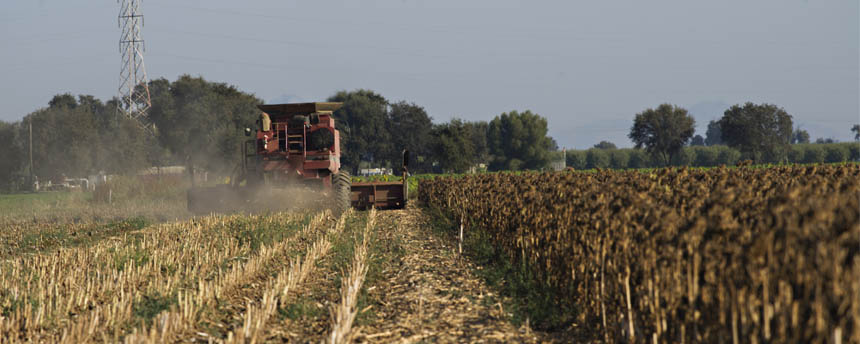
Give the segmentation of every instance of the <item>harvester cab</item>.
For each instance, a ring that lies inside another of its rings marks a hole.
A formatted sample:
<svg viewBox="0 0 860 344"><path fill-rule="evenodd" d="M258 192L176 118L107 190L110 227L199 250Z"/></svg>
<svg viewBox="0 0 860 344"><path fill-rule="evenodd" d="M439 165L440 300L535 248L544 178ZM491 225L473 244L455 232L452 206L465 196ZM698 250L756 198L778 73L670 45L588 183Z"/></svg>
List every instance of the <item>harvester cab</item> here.
<svg viewBox="0 0 860 344"><path fill-rule="evenodd" d="M336 128L333 113L343 104L331 102L259 105L260 112L256 130L245 128L245 134L250 137L242 146L242 161L228 184L207 187L193 188L188 191L188 209L194 213L267 210L276 210L300 206L318 206L329 207L337 214L352 206L359 209L373 207L383 209L404 207L407 201L407 176L408 152L404 151L403 178L398 182L352 183L348 172L341 169L340 158L341 153L340 134Z"/></svg>

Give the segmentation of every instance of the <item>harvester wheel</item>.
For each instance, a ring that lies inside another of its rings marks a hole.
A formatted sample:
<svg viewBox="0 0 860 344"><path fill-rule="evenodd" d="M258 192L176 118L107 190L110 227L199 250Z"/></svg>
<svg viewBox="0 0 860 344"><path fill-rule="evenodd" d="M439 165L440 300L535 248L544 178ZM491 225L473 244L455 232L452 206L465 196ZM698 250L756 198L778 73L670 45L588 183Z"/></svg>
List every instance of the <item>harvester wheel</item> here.
<svg viewBox="0 0 860 344"><path fill-rule="evenodd" d="M332 210L335 216L339 216L351 207L350 199L351 187L351 175L346 171L342 170L333 176L332 185L333 189L332 196Z"/></svg>

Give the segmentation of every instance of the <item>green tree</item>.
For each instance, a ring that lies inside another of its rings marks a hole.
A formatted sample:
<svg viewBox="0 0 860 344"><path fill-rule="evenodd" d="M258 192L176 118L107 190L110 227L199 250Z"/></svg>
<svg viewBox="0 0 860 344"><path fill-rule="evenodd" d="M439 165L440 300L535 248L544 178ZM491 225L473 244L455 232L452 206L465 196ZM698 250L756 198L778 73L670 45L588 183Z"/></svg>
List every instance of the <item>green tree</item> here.
<svg viewBox="0 0 860 344"><path fill-rule="evenodd" d="M849 158L851 161L855 161L860 162L860 144L854 143L846 143L845 145L847 146L850 154Z"/></svg>
<svg viewBox="0 0 860 344"><path fill-rule="evenodd" d="M606 168L610 167L611 163L611 159L607 151L608 150L593 148L587 151L586 156L586 167L590 169L599 168Z"/></svg>
<svg viewBox="0 0 860 344"><path fill-rule="evenodd" d="M113 99L105 103L89 95L80 95L77 99L70 94L55 95L46 107L29 114L18 124L14 125L16 150L26 151L29 134L27 123L32 122L33 136L34 172L44 182L64 175L68 177L82 177L102 170L108 173L133 173L147 166L177 162L200 166L212 171L225 170L239 163L240 142L244 139L241 129L251 124L259 112L255 107L261 101L226 84L209 82L201 78L183 76L172 83L164 79L153 80L150 84L153 105L148 114L158 130L156 136L150 135L134 120L117 113L118 99ZM21 162L15 173L26 173ZM7 151L0 152L0 159L11 161L15 159L2 157ZM3 140L10 136L3 133ZM11 170L3 167L3 173ZM9 126L2 126L5 132Z"/></svg>
<svg viewBox="0 0 860 344"><path fill-rule="evenodd" d="M806 145L806 149L803 155L803 163L821 163L825 162L826 158L827 152L823 145Z"/></svg>
<svg viewBox="0 0 860 344"><path fill-rule="evenodd" d="M748 157L758 162L775 162L784 160L790 147L792 132L792 117L783 109L771 104L755 104L748 102L742 106L735 105L725 111L724 115L719 121L723 139L729 146L737 148Z"/></svg>
<svg viewBox="0 0 860 344"><path fill-rule="evenodd" d="M832 144L837 142L835 139L831 138L818 138L815 140L815 144Z"/></svg>
<svg viewBox="0 0 860 344"><path fill-rule="evenodd" d="M612 149L608 151L610 159L610 167L617 169L623 169L628 168L630 157L627 149Z"/></svg>
<svg viewBox="0 0 860 344"><path fill-rule="evenodd" d="M75 97L69 93L59 94L54 96L49 102L49 108L59 109L62 108L66 108L73 109L77 107L77 103Z"/></svg>
<svg viewBox="0 0 860 344"><path fill-rule="evenodd" d="M468 171L473 165L474 148L470 139L468 130L464 121L455 118L448 123L439 124L434 126L432 130L432 135L435 139L433 144L434 160L444 173L462 173Z"/></svg>
<svg viewBox="0 0 860 344"><path fill-rule="evenodd" d="M93 118L96 132L95 139L91 146L91 151L93 155L92 172L105 171L112 174L121 173L132 173L151 165L146 157L150 145L157 145L151 135L144 131L136 121L118 113L116 109L118 102L114 99L105 104L95 97L88 95L79 95L78 100L78 108L83 109L90 113Z"/></svg>
<svg viewBox="0 0 860 344"><path fill-rule="evenodd" d="M838 144L830 144L825 147L825 161L829 163L835 163L847 161L851 158L851 153L848 147L844 145Z"/></svg>
<svg viewBox="0 0 860 344"><path fill-rule="evenodd" d="M95 119L90 109L86 107L79 107L74 98L70 94L56 95L49 103L49 107L36 111L24 117L22 124L32 121L33 135L33 150L34 172L42 181L51 180L58 180L61 176L72 177L86 176L95 169L95 152L93 148L98 144L98 134ZM29 130L27 126L20 126L18 136L24 140L29 138Z"/></svg>
<svg viewBox="0 0 860 344"><path fill-rule="evenodd" d="M629 154L628 168L647 168L652 166L651 159L647 153L640 149L630 149L628 154Z"/></svg>
<svg viewBox="0 0 860 344"><path fill-rule="evenodd" d="M722 135L720 127L719 122L715 120L711 120L708 125L706 133L705 145L710 146L719 145L723 144Z"/></svg>
<svg viewBox="0 0 860 344"><path fill-rule="evenodd" d="M230 173L240 162L241 142L245 139L242 133L242 128L251 127L259 111L255 106L262 102L252 95L244 93L227 84L209 82L202 78L183 75L171 84L162 79L150 82L150 90L153 106L150 110L150 117L157 127L158 141L174 155L177 160L192 170L196 167L202 167L210 171L221 173ZM149 150L146 155L151 161L154 155L160 155L157 150Z"/></svg>
<svg viewBox="0 0 860 344"><path fill-rule="evenodd" d="M411 157L410 171L417 172L429 172L431 168L432 146L431 131L433 127L432 119L423 108L413 103L402 101L391 104L388 114L387 129L391 136L391 151L387 159L395 163L401 160L401 153L403 149L409 149ZM396 168L400 165L391 165Z"/></svg>
<svg viewBox="0 0 860 344"><path fill-rule="evenodd" d="M629 137L636 144L636 148L644 148L665 166L669 164L673 156L678 153L694 133L695 127L695 120L685 109L668 104L661 104L655 109L648 109L636 115Z"/></svg>
<svg viewBox="0 0 860 344"><path fill-rule="evenodd" d="M490 159L490 154L487 136L488 136L489 124L485 121L478 121L476 122L465 122L464 125L468 133L474 149L474 155L472 159L473 163L488 163Z"/></svg>
<svg viewBox="0 0 860 344"><path fill-rule="evenodd" d="M860 124L856 124L852 126L851 130L854 134L855 135L854 137L855 141L860 141Z"/></svg>
<svg viewBox="0 0 860 344"><path fill-rule="evenodd" d="M17 129L15 124L0 121L0 190L4 190L8 191L14 188L18 175L25 172L26 165L25 161L26 157L24 153L24 147L20 146L18 138L16 136Z"/></svg>
<svg viewBox="0 0 860 344"><path fill-rule="evenodd" d="M108 105L89 95L80 95L77 100L71 94L61 94L52 98L47 107L28 114L16 127L16 149L24 150L24 154L29 147L29 125L32 121L33 135L34 172L43 182L63 176L70 177L85 177L89 174L104 170L109 173L127 173L136 171L147 165L145 154L147 147L145 143L145 134L135 121L117 114L115 100Z"/></svg>
<svg viewBox="0 0 860 344"><path fill-rule="evenodd" d="M614 143L607 141L603 140L605 141L601 141L593 146L593 148L602 149L617 149L617 147Z"/></svg>
<svg viewBox="0 0 860 344"><path fill-rule="evenodd" d="M697 151L689 147L682 147L682 149L672 156L671 165L678 166L689 166L695 164L697 158L696 155Z"/></svg>
<svg viewBox="0 0 860 344"><path fill-rule="evenodd" d="M708 167L717 166L718 155L718 151L712 147L707 147L695 146L697 147L692 147L694 152L695 158L694 165L701 167Z"/></svg>
<svg viewBox="0 0 860 344"><path fill-rule="evenodd" d="M379 166L391 165L389 160L391 153L394 149L391 143L391 139L386 122L388 118L387 108L389 103L384 97L372 91L360 89L353 91L341 91L327 99L332 102L342 102L343 106L334 113L336 125L340 131L342 152L341 157L341 164L357 173L360 161L367 161ZM398 161L395 166L400 166Z"/></svg>
<svg viewBox="0 0 860 344"><path fill-rule="evenodd" d="M805 144L810 143L810 137L809 133L805 130L798 128L796 128L792 133L791 143L794 144Z"/></svg>
<svg viewBox="0 0 860 344"><path fill-rule="evenodd" d="M565 155L566 157L566 165L573 168L578 170L582 170L587 168L587 155L586 151L580 150L567 150Z"/></svg>
<svg viewBox="0 0 860 344"><path fill-rule="evenodd" d="M804 159L804 154L806 151L806 144L793 144L790 149L787 155L787 162L792 163L802 163Z"/></svg>
<svg viewBox="0 0 860 344"><path fill-rule="evenodd" d="M690 142L691 147L692 146L704 146L705 144L705 139L700 135L694 135Z"/></svg>
<svg viewBox="0 0 860 344"><path fill-rule="evenodd" d="M723 146L715 147L718 151L718 157L717 162L722 165L730 166L734 165L739 161L741 157L741 152L735 149L729 147Z"/></svg>
<svg viewBox="0 0 860 344"><path fill-rule="evenodd" d="M540 169L546 166L549 160L549 151L551 144L551 140L547 135L547 120L541 116L528 111L522 112L512 111L496 117L489 123L488 132L488 140L490 151L493 157L490 166L490 170L507 170Z"/></svg>

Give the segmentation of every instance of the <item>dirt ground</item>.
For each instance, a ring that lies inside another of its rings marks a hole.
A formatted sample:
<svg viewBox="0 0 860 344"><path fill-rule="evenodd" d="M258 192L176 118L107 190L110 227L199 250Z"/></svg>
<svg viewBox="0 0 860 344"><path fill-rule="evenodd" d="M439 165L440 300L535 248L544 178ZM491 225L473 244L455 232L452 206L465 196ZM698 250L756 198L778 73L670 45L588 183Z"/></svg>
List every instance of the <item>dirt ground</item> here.
<svg viewBox="0 0 860 344"><path fill-rule="evenodd" d="M367 286L369 299L374 300L368 307L373 309L371 316L353 331L355 342L378 343L404 343L423 342L450 343L517 342L521 343L554 342L548 335L531 330L526 324L518 328L513 326L497 295L471 272L477 267L458 255L458 245L433 232L426 217L420 208L410 208L405 210L385 211L378 213L381 218L377 227L377 240L400 244L403 255L393 263L383 267L382 278Z"/></svg>

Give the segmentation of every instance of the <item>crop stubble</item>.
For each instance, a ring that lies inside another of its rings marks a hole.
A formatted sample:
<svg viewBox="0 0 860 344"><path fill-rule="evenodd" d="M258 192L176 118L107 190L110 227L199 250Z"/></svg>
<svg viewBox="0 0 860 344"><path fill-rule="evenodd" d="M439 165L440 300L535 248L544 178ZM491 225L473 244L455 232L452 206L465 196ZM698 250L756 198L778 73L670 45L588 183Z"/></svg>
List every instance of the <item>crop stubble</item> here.
<svg viewBox="0 0 860 344"><path fill-rule="evenodd" d="M0 316L0 342L37 341L64 342L100 341L115 342L123 338L127 340L139 338L135 333L157 328L165 335L173 330L158 327L160 320L148 325L148 318L161 319L173 309L186 322L205 318L206 309L211 308L212 300L226 295L246 278L251 278L266 262L283 255L283 248L310 240L319 227L320 217L300 231L301 224L307 216L303 214L276 214L268 216L216 216L197 218L192 221L152 226L142 230L97 242L91 246L62 249L49 253L0 261L0 306L3 312ZM279 233L270 245L263 240L255 242L248 229L277 229ZM179 326L173 326L183 331L196 326ZM155 304L156 309L148 309L148 304ZM156 313L147 318L145 311ZM162 317L153 317L162 312Z"/></svg>

